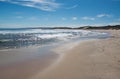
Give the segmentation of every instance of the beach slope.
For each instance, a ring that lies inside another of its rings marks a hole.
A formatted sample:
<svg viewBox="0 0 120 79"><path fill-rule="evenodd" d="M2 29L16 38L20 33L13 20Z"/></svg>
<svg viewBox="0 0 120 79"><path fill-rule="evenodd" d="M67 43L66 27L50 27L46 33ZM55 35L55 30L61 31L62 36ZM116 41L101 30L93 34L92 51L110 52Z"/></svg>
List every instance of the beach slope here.
<svg viewBox="0 0 120 79"><path fill-rule="evenodd" d="M50 69L44 71L44 72L38 74L32 79L120 79L120 31L118 30L110 30L108 31L104 31L111 33L112 36L110 38L97 40L86 41L81 43L67 51L68 52L65 52L63 57L59 63Z"/></svg>

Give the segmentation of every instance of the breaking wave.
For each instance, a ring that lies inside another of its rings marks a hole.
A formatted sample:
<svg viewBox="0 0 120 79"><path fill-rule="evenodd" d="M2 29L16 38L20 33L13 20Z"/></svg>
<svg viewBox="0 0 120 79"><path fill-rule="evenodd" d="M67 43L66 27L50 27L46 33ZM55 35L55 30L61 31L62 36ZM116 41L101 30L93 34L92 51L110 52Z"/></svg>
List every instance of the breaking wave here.
<svg viewBox="0 0 120 79"><path fill-rule="evenodd" d="M81 30L68 30L58 29L60 30L56 29L58 30L52 29L28 29L22 30L19 29L15 30L0 30L0 48L4 48L19 47L23 46L36 45L42 45L56 42L63 41L67 41L73 39L91 38L102 38L108 36L108 34L107 33L103 33L91 31Z"/></svg>

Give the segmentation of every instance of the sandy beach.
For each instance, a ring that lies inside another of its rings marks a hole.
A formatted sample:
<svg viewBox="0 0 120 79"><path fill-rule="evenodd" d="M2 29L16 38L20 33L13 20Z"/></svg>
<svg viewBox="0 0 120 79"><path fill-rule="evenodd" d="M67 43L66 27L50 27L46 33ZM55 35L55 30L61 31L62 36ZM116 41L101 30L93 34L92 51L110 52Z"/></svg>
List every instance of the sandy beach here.
<svg viewBox="0 0 120 79"><path fill-rule="evenodd" d="M111 33L111 37L110 38L102 39L89 40L80 42L72 42L68 44L62 45L51 50L51 52L54 52L54 54L52 54L46 53L44 58L44 54L42 58L41 59L41 54L39 55L40 50L39 52L38 48L24 48L16 49L8 51L0 51L1 55L4 53L3 56L2 55L4 61L2 61L1 59L0 68L0 79L120 79L120 35L120 30L99 30L99 32L106 32ZM24 57L30 57L34 55L35 53L35 58L29 59L25 61L24 62ZM6 65L1 65L2 64L7 63L12 61L14 60L18 62L19 63L13 63ZM21 57L23 57L23 58L22 62L20 62L14 59L22 59ZM56 53L57 56L53 55ZM9 57L13 59L6 58ZM58 56L59 54L59 58Z"/></svg>
<svg viewBox="0 0 120 79"><path fill-rule="evenodd" d="M120 31L118 30L108 30L103 32L107 32L111 33L111 37L106 39L102 39L87 41L81 43L77 45L68 50L64 50L66 49L65 47L63 52L62 50L63 55L60 61L54 62L57 64L55 64L51 67L47 69L42 72L39 73L31 79L120 79ZM100 31L98 32L102 32L104 31Z"/></svg>

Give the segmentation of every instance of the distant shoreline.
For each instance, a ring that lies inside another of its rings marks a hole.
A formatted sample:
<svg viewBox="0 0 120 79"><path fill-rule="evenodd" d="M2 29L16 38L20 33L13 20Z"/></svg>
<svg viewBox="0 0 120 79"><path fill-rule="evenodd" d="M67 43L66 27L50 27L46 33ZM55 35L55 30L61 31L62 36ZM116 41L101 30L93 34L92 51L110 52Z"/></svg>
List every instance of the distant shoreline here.
<svg viewBox="0 0 120 79"><path fill-rule="evenodd" d="M105 26L88 26L74 27L32 27L18 28L0 28L0 30L19 30L17 29L21 30L34 29L73 29L78 30L76 29L80 30L78 29L83 30L119 30L120 29L120 25L109 25Z"/></svg>

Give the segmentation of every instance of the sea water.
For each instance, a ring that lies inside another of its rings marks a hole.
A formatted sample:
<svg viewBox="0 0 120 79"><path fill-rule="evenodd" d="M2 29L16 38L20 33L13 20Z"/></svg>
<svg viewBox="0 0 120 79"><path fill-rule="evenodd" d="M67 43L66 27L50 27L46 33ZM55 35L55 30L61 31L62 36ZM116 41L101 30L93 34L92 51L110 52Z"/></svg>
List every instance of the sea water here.
<svg viewBox="0 0 120 79"><path fill-rule="evenodd" d="M39 45L37 46L47 45L55 43L63 42L76 39L86 39L90 38L88 39L93 38L104 38L109 36L109 34L108 33L104 33L92 31L82 30L78 30L62 29L0 29L0 49L4 49L8 48L6 49L12 48L16 48L30 46Z"/></svg>

